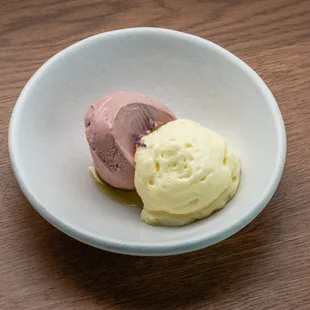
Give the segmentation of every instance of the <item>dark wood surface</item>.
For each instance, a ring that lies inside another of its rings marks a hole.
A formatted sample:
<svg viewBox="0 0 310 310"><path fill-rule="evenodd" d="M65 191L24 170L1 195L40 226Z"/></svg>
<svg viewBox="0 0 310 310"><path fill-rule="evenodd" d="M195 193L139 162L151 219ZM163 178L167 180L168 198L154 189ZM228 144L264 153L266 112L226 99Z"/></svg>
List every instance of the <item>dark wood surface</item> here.
<svg viewBox="0 0 310 310"><path fill-rule="evenodd" d="M89 1L85 0L0 0L0 193L0 309L82 309L207 309L214 310L237 309L303 309L310 310L310 163L310 2L293 0L238 1L168 0ZM58 51L82 38L108 30L135 26L153 26L170 28L192 33L209 39L233 52L256 70L268 84L279 103L286 125L288 141L288 157L283 179L275 196L267 207L248 227L224 242L203 250L180 256L156 258L129 257L110 253L91 248L68 237L55 229L39 216L29 204L20 191L11 170L7 150L7 135L10 113L23 86L40 65Z"/></svg>

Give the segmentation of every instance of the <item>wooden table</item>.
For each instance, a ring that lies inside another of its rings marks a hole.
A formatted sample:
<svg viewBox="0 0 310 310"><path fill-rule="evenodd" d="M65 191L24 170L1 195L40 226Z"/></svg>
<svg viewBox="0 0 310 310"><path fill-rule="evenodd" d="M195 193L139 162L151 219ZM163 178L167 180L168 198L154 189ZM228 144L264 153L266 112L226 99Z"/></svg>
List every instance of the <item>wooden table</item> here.
<svg viewBox="0 0 310 310"><path fill-rule="evenodd" d="M97 1L77 0L62 1L56 0L0 0L0 153L0 309L82 309L208 309L212 310L239 309L310 309L310 84L310 2L293 0L238 1L160 0ZM53 55L67 46L85 37L108 30L135 26L153 26L170 28L192 33L209 39L230 50L254 68L268 84L278 101L286 124L288 143L288 157L283 179L275 196L265 210L247 227L231 238L207 249L180 256L156 258L146 258L123 256L98 250L71 239L54 228L38 215L23 196L17 185L9 163L7 147L7 135L10 113L23 86L39 66Z"/></svg>

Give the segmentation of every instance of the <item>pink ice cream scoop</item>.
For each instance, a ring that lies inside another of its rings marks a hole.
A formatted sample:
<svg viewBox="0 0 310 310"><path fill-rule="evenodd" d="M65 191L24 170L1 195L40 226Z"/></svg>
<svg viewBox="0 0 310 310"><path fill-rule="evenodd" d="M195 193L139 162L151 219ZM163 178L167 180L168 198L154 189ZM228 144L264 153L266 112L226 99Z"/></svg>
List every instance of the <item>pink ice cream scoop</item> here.
<svg viewBox="0 0 310 310"><path fill-rule="evenodd" d="M135 168L134 157L136 146L136 135L146 130L150 129L150 119L152 124L153 120L162 124L169 122L176 119L174 115L168 108L157 101L141 94L132 92L117 92L101 98L94 102L90 107L84 119L86 135L95 167L98 173L104 181L115 187L125 189L135 190L134 179L134 174Z"/></svg>

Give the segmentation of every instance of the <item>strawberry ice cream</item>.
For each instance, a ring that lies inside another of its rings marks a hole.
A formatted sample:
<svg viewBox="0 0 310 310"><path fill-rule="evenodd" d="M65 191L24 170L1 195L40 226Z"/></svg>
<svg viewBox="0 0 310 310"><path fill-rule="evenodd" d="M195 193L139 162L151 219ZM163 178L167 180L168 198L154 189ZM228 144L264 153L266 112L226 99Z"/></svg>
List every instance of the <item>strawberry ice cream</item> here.
<svg viewBox="0 0 310 310"><path fill-rule="evenodd" d="M168 108L157 101L141 94L132 92L117 92L101 98L94 102L89 109L85 117L85 130L87 139L96 170L103 180L113 186L119 188L131 190L135 189L134 178L135 165L134 160L136 144L143 140L136 141L137 134L142 133L152 127L155 119L161 125L176 119L174 115Z"/></svg>

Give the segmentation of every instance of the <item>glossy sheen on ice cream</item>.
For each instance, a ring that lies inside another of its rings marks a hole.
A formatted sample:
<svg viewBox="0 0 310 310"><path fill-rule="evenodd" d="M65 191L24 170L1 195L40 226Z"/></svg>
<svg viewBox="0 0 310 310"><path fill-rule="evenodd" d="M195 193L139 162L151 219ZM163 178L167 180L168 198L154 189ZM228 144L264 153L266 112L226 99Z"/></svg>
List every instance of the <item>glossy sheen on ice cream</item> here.
<svg viewBox="0 0 310 310"><path fill-rule="evenodd" d="M176 120L163 126L144 138L147 148L137 148L135 159L136 163L135 180L137 192L141 196L144 206L141 217L146 223L154 225L180 226L208 216L213 212L224 207L227 202L236 194L240 177L240 166L237 157L233 154L225 140L215 133L193 121L185 120Z"/></svg>
<svg viewBox="0 0 310 310"><path fill-rule="evenodd" d="M141 94L132 92L117 92L99 99L92 104L87 113L84 120L86 136L96 170L104 181L115 187L125 189L134 189L134 173L135 169L134 156L136 147L135 144L135 137L137 133L142 132L148 128L149 124L149 119L152 118L164 124L175 119L174 115L168 108L157 101Z"/></svg>

